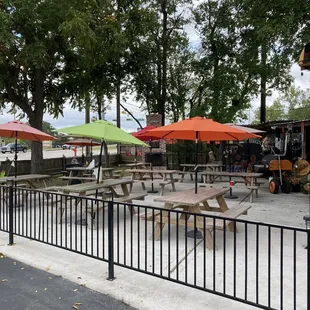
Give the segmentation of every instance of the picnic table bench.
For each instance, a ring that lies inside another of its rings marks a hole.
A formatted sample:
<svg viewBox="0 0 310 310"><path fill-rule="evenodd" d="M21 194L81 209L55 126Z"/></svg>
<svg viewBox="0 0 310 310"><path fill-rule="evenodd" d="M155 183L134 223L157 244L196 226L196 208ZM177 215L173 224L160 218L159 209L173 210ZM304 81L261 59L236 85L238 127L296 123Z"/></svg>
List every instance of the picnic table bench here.
<svg viewBox="0 0 310 310"><path fill-rule="evenodd" d="M72 176L74 177L66 176L62 176L60 177L59 178L59 179L66 180L73 180L88 181L94 181L97 179L94 177L85 177L77 176L79 177L75 176L76 177Z"/></svg>
<svg viewBox="0 0 310 310"><path fill-rule="evenodd" d="M39 180L43 182L45 187L47 187L46 179L47 180L51 178L51 176L50 175L40 174L27 174L25 175L20 175L16 176L16 178L13 176L4 177L0 178L0 183L3 184L3 183L7 184L10 182L12 182L16 184L17 185L21 186L21 184L25 184L31 188L36 190L37 186L32 182L36 181L40 181Z"/></svg>
<svg viewBox="0 0 310 310"><path fill-rule="evenodd" d="M131 184L132 180L106 179L100 183L91 182L65 186L54 186L52 191L57 191L72 195L72 194L77 196L76 199L83 197L89 196L91 197L99 191L102 195L103 200L111 194L115 197L115 202L128 202L128 208L132 216L136 213L133 205L129 205L132 203L132 200L142 200L147 195L146 193L138 194L131 194L127 186ZM96 221L94 220L97 216L96 213L100 211L104 206L104 204L100 204L95 208L87 206L87 217L89 221L92 220L93 222L93 227L96 228ZM62 215L66 208L62 205L58 205L57 212L59 213L59 217L61 220ZM119 185L121 189L121 192L117 192L115 187L118 187Z"/></svg>
<svg viewBox="0 0 310 310"><path fill-rule="evenodd" d="M151 221L155 223L154 239L158 240L164 227L168 223L191 227L196 227L203 232L205 239L205 246L210 249L213 249L213 239L211 233L212 230L217 229L223 229L224 221L218 220L213 221L213 219L207 218L205 222L204 217L197 216L195 226L193 221L189 221L190 216L183 212L181 216L178 220L173 219L173 217L168 217L169 210L180 208L184 211L197 214L206 214L209 212L219 212L219 216L229 219L230 218L236 218L247 212L250 206L239 206L236 208L229 209L223 196L229 189L207 188L199 188L198 193L195 194L194 189L186 190L177 194L176 193L154 199L154 201L163 202L165 203L163 209L150 212L150 213L142 215L143 219ZM226 223L230 231L237 231L235 223L228 220ZM218 207L211 207L208 202L210 200L215 198L218 204Z"/></svg>
<svg viewBox="0 0 310 310"><path fill-rule="evenodd" d="M131 180L140 182L142 186L143 191L144 190L146 189L145 185L145 181L148 179L152 181L152 183L155 178L154 179L154 175L160 176L159 180L162 180L159 184L161 188L160 194L161 196L164 194L164 190L166 185L171 185L171 188L174 193L176 191L175 184L178 180L174 178L174 174L178 173L178 170L164 170L142 169L132 169L127 172L131 173Z"/></svg>
<svg viewBox="0 0 310 310"><path fill-rule="evenodd" d="M239 178L243 180L237 180L234 182L239 183L244 183L247 189L249 189L249 193L246 197L250 196L250 202L253 202L253 196L254 192L256 193L256 197L258 197L258 190L261 184L265 183L257 179L263 176L263 173L247 172L225 172L227 171L218 172L204 171L200 174L205 176L205 184L207 181L207 176L211 177L210 178L210 182L214 184L214 180L218 177L225 177L225 176L229 178L229 182L231 182L232 178ZM230 196L232 196L232 186L230 186Z"/></svg>
<svg viewBox="0 0 310 310"><path fill-rule="evenodd" d="M195 166L196 168L196 169L201 170L201 168L204 170L218 171L222 171L222 163L211 163L207 164L197 164L199 165L191 164L180 164L180 167L184 168L178 173L181 175L181 179L180 182L182 183L184 179L185 175L189 174L191 181L193 181L193 177L195 173Z"/></svg>

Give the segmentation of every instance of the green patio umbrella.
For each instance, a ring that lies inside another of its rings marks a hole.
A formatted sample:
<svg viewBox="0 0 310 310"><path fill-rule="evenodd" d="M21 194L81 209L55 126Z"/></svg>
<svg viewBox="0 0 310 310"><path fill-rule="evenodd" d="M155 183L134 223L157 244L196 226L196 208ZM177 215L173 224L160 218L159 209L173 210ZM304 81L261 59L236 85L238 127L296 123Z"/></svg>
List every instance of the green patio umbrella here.
<svg viewBox="0 0 310 310"><path fill-rule="evenodd" d="M127 145L137 145L142 146L149 147L149 145L134 137L130 134L119 128L113 124L107 121L103 120L97 120L97 121L85 124L59 129L56 131L70 135L92 138L98 139L102 140L99 160L98 179L99 177L100 170L101 164L101 158L104 144L107 142L115 142Z"/></svg>
<svg viewBox="0 0 310 310"><path fill-rule="evenodd" d="M148 145L144 143L140 140L109 122L104 120L97 120L97 121L85 124L59 129L56 131L63 133L76 136L86 137L100 139L104 140L106 142L117 142L123 144L130 144L144 146L148 147Z"/></svg>

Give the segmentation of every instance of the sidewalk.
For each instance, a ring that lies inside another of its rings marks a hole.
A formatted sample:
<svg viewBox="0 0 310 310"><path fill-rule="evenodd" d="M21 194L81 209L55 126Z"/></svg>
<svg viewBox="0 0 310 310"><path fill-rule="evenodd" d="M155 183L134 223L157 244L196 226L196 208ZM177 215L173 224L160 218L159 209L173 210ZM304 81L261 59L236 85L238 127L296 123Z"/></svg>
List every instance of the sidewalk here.
<svg viewBox="0 0 310 310"><path fill-rule="evenodd" d="M248 310L253 309L253 307L225 298L211 294L168 281L116 266L115 269L115 281L110 281L106 280L108 275L107 263L55 247L23 238L19 237L14 238L15 245L8 247L8 234L0 231L0 252L14 259L19 260L36 268L47 271L51 277L60 276L71 281L76 283L77 289L82 285L101 293L106 294L135 308L149 310L173 310L171 309L184 310L192 309L199 310L216 310L220 309L239 310ZM78 310L91 309L84 307L80 306ZM2 279L2 268L0 267L0 276ZM106 308L92 308L98 310ZM29 308L38 310L43 308ZM66 310L67 308L57 308ZM0 281L1 286L4 284ZM72 306L68 309L73 309ZM71 300L75 302L78 300ZM21 308L24 310L28 308Z"/></svg>
<svg viewBox="0 0 310 310"><path fill-rule="evenodd" d="M127 310L134 309L129 306L108 296L89 289L85 286L74 283L63 278L35 268L4 256L0 252L0 299L1 309L10 310L21 310L32 309L43 310L47 309L60 310L71 309L80 310L84 309L91 310L106 310L110 309L119 310Z"/></svg>

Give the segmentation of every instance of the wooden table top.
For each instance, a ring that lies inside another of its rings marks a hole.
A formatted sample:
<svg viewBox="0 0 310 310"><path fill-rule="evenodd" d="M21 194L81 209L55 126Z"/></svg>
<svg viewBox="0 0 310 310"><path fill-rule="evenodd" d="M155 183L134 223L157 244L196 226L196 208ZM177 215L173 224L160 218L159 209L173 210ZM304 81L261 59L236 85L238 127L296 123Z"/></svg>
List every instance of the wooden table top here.
<svg viewBox="0 0 310 310"><path fill-rule="evenodd" d="M82 167L79 166L75 167L70 167L66 168L66 170L71 171L89 171L94 170L95 166L94 168Z"/></svg>
<svg viewBox="0 0 310 310"><path fill-rule="evenodd" d="M89 168L87 167L69 167L65 170L72 171L91 171L95 169L96 168L98 167ZM116 168L110 167L101 167L100 170L105 171L112 171Z"/></svg>
<svg viewBox="0 0 310 310"><path fill-rule="evenodd" d="M104 172L107 171L111 171L115 170L115 167L101 167L100 170Z"/></svg>
<svg viewBox="0 0 310 310"><path fill-rule="evenodd" d="M133 182L132 180L126 180L110 179L106 179L100 183L90 182L83 183L65 186L53 186L53 188L60 191L69 192L79 193L103 188L108 188L114 186L126 184L129 184Z"/></svg>
<svg viewBox="0 0 310 310"><path fill-rule="evenodd" d="M133 163L123 164L119 165L122 167L131 167L146 166L144 165L150 166L150 163L136 162L138 163Z"/></svg>
<svg viewBox="0 0 310 310"><path fill-rule="evenodd" d="M145 169L130 169L132 170L128 170L127 172L132 173L160 173L165 174L174 173L178 173L181 171L177 170L161 170Z"/></svg>
<svg viewBox="0 0 310 310"><path fill-rule="evenodd" d="M0 178L0 182L15 181L24 181L28 180L43 179L47 179L51 177L50 175L36 174L27 174L25 175L18 175L16 178L13 176L6 177Z"/></svg>
<svg viewBox="0 0 310 310"><path fill-rule="evenodd" d="M263 173L247 172L225 172L227 171L218 172L208 171L204 171L199 173L205 175L219 176L223 176L240 177L251 177L255 178L258 177L262 177L263 175Z"/></svg>
<svg viewBox="0 0 310 310"><path fill-rule="evenodd" d="M226 193L230 189L208 188L198 188L198 191L195 195L195 188L187 190L184 191L171 194L161 197L155 198L154 201L175 204L180 204L190 206L195 206L207 200L212 199L216 197L221 196Z"/></svg>
<svg viewBox="0 0 310 310"><path fill-rule="evenodd" d="M211 163L209 164L198 164L197 167L221 167L224 165L222 164ZM181 167L193 167L193 168L197 165L193 164L180 164Z"/></svg>

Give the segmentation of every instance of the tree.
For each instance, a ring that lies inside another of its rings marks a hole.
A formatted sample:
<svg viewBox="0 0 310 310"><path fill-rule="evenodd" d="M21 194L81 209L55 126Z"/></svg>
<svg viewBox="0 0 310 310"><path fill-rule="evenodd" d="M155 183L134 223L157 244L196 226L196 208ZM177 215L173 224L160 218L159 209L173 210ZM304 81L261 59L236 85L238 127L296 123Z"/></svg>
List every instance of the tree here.
<svg viewBox="0 0 310 310"><path fill-rule="evenodd" d="M189 43L184 44L184 39L186 42L186 34L183 27L189 22L185 17L186 6L190 4L190 1L181 0L175 1L157 0L152 2L148 2L147 7L149 13L149 19L146 25L147 32L144 37L137 38L134 45L132 46L133 50L130 63L132 70L133 81L137 95L137 99L143 102L148 113L158 113L162 115L162 125L164 125L166 116L173 110L172 106L176 103L171 101L172 97L168 97L175 91L170 87L174 87L171 79L172 67L175 71L176 59L180 57L182 48Z"/></svg>
<svg viewBox="0 0 310 310"><path fill-rule="evenodd" d="M257 75L257 82L259 81L256 87L261 97L261 110L260 121L265 123L265 116L266 98L270 90L276 89L284 92L291 84L292 80L289 73L292 63L296 62L297 54L301 49L301 45L305 35L310 39L308 28L309 23L308 2L299 0L295 1L287 1L284 6L279 1L259 0L235 0L241 32L245 38L252 38L252 42L250 51L252 55L252 60L248 65Z"/></svg>
<svg viewBox="0 0 310 310"><path fill-rule="evenodd" d="M276 121L286 120L287 119L287 115L285 111L285 106L280 98L277 98L273 103L272 105L268 107L267 105L266 110L266 120L267 122ZM259 124L260 122L260 108L257 108L254 112L254 119L253 124Z"/></svg>
<svg viewBox="0 0 310 310"><path fill-rule="evenodd" d="M252 56L250 52L250 40L245 41L241 33L241 29L238 23L238 12L234 0L225 0L221 1L213 0L206 0L196 7L193 12L197 29L201 39L201 52L194 64L195 73L198 79L198 83L193 92L190 109L190 115L196 115L207 116L221 122L230 122L239 117L244 117L242 112L249 107L251 97L255 92L256 77L253 71L248 69Z"/></svg>
<svg viewBox="0 0 310 310"><path fill-rule="evenodd" d="M55 128L55 127L52 126L49 122L45 121L43 121L42 126L42 131L50 135L55 136L56 133L57 135L57 132Z"/></svg>
<svg viewBox="0 0 310 310"><path fill-rule="evenodd" d="M288 120L294 120L296 121L310 119L310 89L303 90L299 87L292 86L286 91L281 94L273 103L270 107L267 107L267 121ZM255 112L255 119L254 123L259 123L259 116L260 111L258 108Z"/></svg>
<svg viewBox="0 0 310 310"><path fill-rule="evenodd" d="M2 25L0 31L0 88L1 102L20 108L28 118L31 126L41 130L44 112L49 112L55 117L62 113L63 105L67 98L72 94L70 86L70 77L77 68L78 50L71 44L72 38L67 39L62 31L68 20L75 19L80 29L80 38L83 36L85 42L90 42L93 38L91 29L92 19L91 13L98 8L98 2L88 2L71 0L63 1L57 0L53 1L21 0L11 1L5 0L1 2L0 13ZM38 142L32 142L31 169L32 173L40 173L43 169L43 163L42 144ZM79 12L74 17L72 8L74 8L74 13Z"/></svg>
<svg viewBox="0 0 310 310"><path fill-rule="evenodd" d="M186 117L189 106L188 103L191 97L192 88L195 86L195 77L194 72L192 68L192 64L194 60L194 52L189 49L187 40L183 40L183 44L179 44L176 48L171 54L171 57L168 62L168 81L167 94L168 92L167 101L167 113L170 117L173 122L176 122Z"/></svg>
<svg viewBox="0 0 310 310"><path fill-rule="evenodd" d="M310 93L309 89L303 90L299 87L291 87L286 93L279 97L281 99L283 104L288 107L287 118L290 120L305 120L310 119Z"/></svg>

